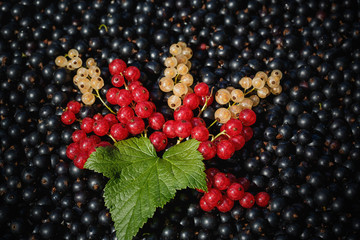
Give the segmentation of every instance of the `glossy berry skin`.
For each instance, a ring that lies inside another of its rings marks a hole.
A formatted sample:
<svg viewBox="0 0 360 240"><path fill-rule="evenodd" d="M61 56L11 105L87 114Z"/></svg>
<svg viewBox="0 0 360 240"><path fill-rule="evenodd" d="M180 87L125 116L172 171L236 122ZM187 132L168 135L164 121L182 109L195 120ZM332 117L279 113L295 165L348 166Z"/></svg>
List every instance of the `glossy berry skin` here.
<svg viewBox="0 0 360 240"><path fill-rule="evenodd" d="M94 119L87 117L86 117L82 120L81 125L82 126L80 126L82 130L83 130L87 133L91 133L93 130L93 124L95 121Z"/></svg>
<svg viewBox="0 0 360 240"><path fill-rule="evenodd" d="M146 101L149 99L149 94L148 90L144 87L143 86L139 86L133 90L132 91L133 100L138 103Z"/></svg>
<svg viewBox="0 0 360 240"><path fill-rule="evenodd" d="M203 141L205 142L201 142L197 150L201 153L204 159L205 160L209 160L215 157L216 155L216 146L210 141Z"/></svg>
<svg viewBox="0 0 360 240"><path fill-rule="evenodd" d="M67 109L75 114L79 113L81 108L81 104L79 102L75 101L70 101L69 103L68 101L67 108Z"/></svg>
<svg viewBox="0 0 360 240"><path fill-rule="evenodd" d="M217 207L217 209L221 212L226 212L230 211L233 207L234 205L234 201L229 198L225 195L223 195L221 200L219 202L216 207Z"/></svg>
<svg viewBox="0 0 360 240"><path fill-rule="evenodd" d="M129 133L127 129L125 124L121 123L117 123L111 126L110 133L112 137L116 139L118 141L125 139L128 137Z"/></svg>
<svg viewBox="0 0 360 240"><path fill-rule="evenodd" d="M72 143L70 144L69 144L66 150L66 154L67 156L70 160L74 160L76 156L80 153L80 148L78 143Z"/></svg>
<svg viewBox="0 0 360 240"><path fill-rule="evenodd" d="M175 130L176 136L178 136L180 138L186 138L190 136L192 128L191 122L187 120L177 120L179 121L175 121Z"/></svg>
<svg viewBox="0 0 360 240"><path fill-rule="evenodd" d="M211 206L216 206L221 199L222 199L222 195L220 191L218 189L212 188L207 190L209 191L208 192L204 194L204 199L208 205L209 204Z"/></svg>
<svg viewBox="0 0 360 240"><path fill-rule="evenodd" d="M151 116L153 112L153 108L149 101L139 102L135 107L135 113L138 117L143 118L147 118Z"/></svg>
<svg viewBox="0 0 360 240"><path fill-rule="evenodd" d="M167 139L166 135L162 132L157 131L153 133L152 133L149 138L151 142L154 146L156 151L158 152L164 150L166 147L168 142Z"/></svg>
<svg viewBox="0 0 360 240"><path fill-rule="evenodd" d="M163 131L169 139L170 138L174 138L178 135L175 132L175 128L176 122L173 120L169 120L165 122L163 126Z"/></svg>
<svg viewBox="0 0 360 240"><path fill-rule="evenodd" d="M72 112L68 110L64 112L63 112L61 116L61 120L64 124L69 125L70 125L75 122L76 118L75 114Z"/></svg>
<svg viewBox="0 0 360 240"><path fill-rule="evenodd" d="M96 144L100 143L101 142L101 138L99 136L95 135L92 135L87 138L94 140Z"/></svg>
<svg viewBox="0 0 360 240"><path fill-rule="evenodd" d="M109 71L111 75L117 75L123 73L126 68L126 64L123 60L119 59L114 59L109 65Z"/></svg>
<svg viewBox="0 0 360 240"><path fill-rule="evenodd" d="M110 114L106 114L104 117L104 121L105 120L108 122L110 127L115 124L118 123L117 117L115 115L111 113L108 113Z"/></svg>
<svg viewBox="0 0 360 240"><path fill-rule="evenodd" d="M134 82L130 82L128 86L128 90L132 91L131 92L138 88L138 87L142 87L142 83L139 81L132 81Z"/></svg>
<svg viewBox="0 0 360 240"><path fill-rule="evenodd" d="M124 85L125 79L124 79L123 75L117 74L113 76L111 80L112 85L115 87L119 88L123 86Z"/></svg>
<svg viewBox="0 0 360 240"><path fill-rule="evenodd" d="M222 141L225 140L229 140L229 137L225 135L220 135L220 136L216 138L213 142L216 146Z"/></svg>
<svg viewBox="0 0 360 240"><path fill-rule="evenodd" d="M239 178L237 180L238 184L239 183L243 186L245 191L247 191L250 186L251 183L250 182L247 178L243 177Z"/></svg>
<svg viewBox="0 0 360 240"><path fill-rule="evenodd" d="M221 159L226 160L224 159L229 159L234 154L235 150L235 148L233 144L228 140L221 140L217 145L217 156Z"/></svg>
<svg viewBox="0 0 360 240"><path fill-rule="evenodd" d="M120 90L116 88L111 88L107 91L106 96L106 98L109 103L113 105L116 105L117 103L117 96Z"/></svg>
<svg viewBox="0 0 360 240"><path fill-rule="evenodd" d="M206 123L205 122L202 118L198 117L193 117L191 120L192 125L193 127L202 126L206 127Z"/></svg>
<svg viewBox="0 0 360 240"><path fill-rule="evenodd" d="M207 106L209 106L213 103L214 99L213 95L209 95L209 94L205 96L201 96L200 99L200 104L198 105L203 106L204 106L204 105L206 102L207 100Z"/></svg>
<svg viewBox="0 0 360 240"><path fill-rule="evenodd" d="M135 112L134 111L131 107L127 106L120 108L117 114L117 118L121 124L122 123L127 124L129 120L135 116Z"/></svg>
<svg viewBox="0 0 360 240"><path fill-rule="evenodd" d="M121 91L120 89L117 95L117 104L122 107L127 106L131 103L133 99L132 100L132 96L131 92L125 89L121 89Z"/></svg>
<svg viewBox="0 0 360 240"><path fill-rule="evenodd" d="M237 135L237 136L232 137L229 139L234 146L236 152L237 151L244 147L246 140L245 142L245 138L241 135Z"/></svg>
<svg viewBox="0 0 360 240"><path fill-rule="evenodd" d="M141 74L139 69L137 67L133 66L129 66L129 67L125 69L124 74L125 78L129 81L130 81L130 82L139 80Z"/></svg>
<svg viewBox="0 0 360 240"><path fill-rule="evenodd" d="M130 134L135 135L139 134L145 130L145 124L143 120L139 117L134 117L130 119L126 126Z"/></svg>
<svg viewBox="0 0 360 240"><path fill-rule="evenodd" d="M81 130L77 130L73 132L72 137L73 142L78 142L82 139L86 138L87 136L85 131Z"/></svg>
<svg viewBox="0 0 360 240"><path fill-rule="evenodd" d="M230 199L235 201L236 200L241 200L245 193L244 187L240 184L235 182L231 184L227 190L226 194Z"/></svg>
<svg viewBox="0 0 360 240"><path fill-rule="evenodd" d="M213 184L217 189L221 190L225 190L230 186L231 182L229 178L227 177L225 173L219 172L213 178Z"/></svg>
<svg viewBox="0 0 360 240"><path fill-rule="evenodd" d="M202 82L203 83L198 83L194 88L194 90L195 94L199 96L200 97L208 95L209 91L209 87L206 83Z"/></svg>
<svg viewBox="0 0 360 240"><path fill-rule="evenodd" d="M248 142L253 136L253 131L251 127L247 126L244 126L246 127L243 127L243 134L242 134L244 137L246 142Z"/></svg>
<svg viewBox="0 0 360 240"><path fill-rule="evenodd" d="M110 128L109 122L104 119L96 121L95 121L93 125L93 131L96 135L101 136L103 136L107 134Z"/></svg>
<svg viewBox="0 0 360 240"><path fill-rule="evenodd" d="M266 207L268 204L270 199L270 195L268 193L264 192L260 192L256 194L255 199L257 205L261 207Z"/></svg>
<svg viewBox="0 0 360 240"><path fill-rule="evenodd" d="M204 211L208 212L214 209L215 207L215 205L211 205L209 204L205 201L205 197L203 197L205 196L201 197L199 204L201 209Z"/></svg>
<svg viewBox="0 0 360 240"><path fill-rule="evenodd" d="M188 107L192 110L193 110L199 107L200 101L200 97L194 93L190 93L186 95L183 100L183 105Z"/></svg>
<svg viewBox="0 0 360 240"><path fill-rule="evenodd" d="M226 132L226 134L227 134L232 137L240 135L242 132L243 127L241 121L237 119L230 119L228 122L223 125Z"/></svg>
<svg viewBox="0 0 360 240"><path fill-rule="evenodd" d="M155 130L160 130L162 129L165 122L165 118L164 118L163 114L162 114L158 112L154 112L148 119L148 123L151 128Z"/></svg>
<svg viewBox="0 0 360 240"><path fill-rule="evenodd" d="M205 172L207 176L207 177L212 179L218 172L221 172L216 168L209 168L205 170Z"/></svg>
<svg viewBox="0 0 360 240"><path fill-rule="evenodd" d="M249 208L253 207L254 203L255 205L255 200L254 196L250 193L246 192L243 197L243 198L239 200L240 205L244 208Z"/></svg>
<svg viewBox="0 0 360 240"><path fill-rule="evenodd" d="M80 169L83 169L84 168L84 164L85 164L88 158L88 155L85 153L80 153L75 159L73 162L74 162L74 165Z"/></svg>
<svg viewBox="0 0 360 240"><path fill-rule="evenodd" d="M103 116L99 113L98 113L94 115L93 118L95 121L98 121L103 119Z"/></svg>
<svg viewBox="0 0 360 240"><path fill-rule="evenodd" d="M189 107L182 105L184 106L181 106L174 111L174 119L175 121L180 120L186 120L190 121L193 117L193 113L191 109Z"/></svg>
<svg viewBox="0 0 360 240"><path fill-rule="evenodd" d="M203 126L197 126L199 127L194 127L191 131L191 138L195 139L201 142L208 140L209 136L209 132L207 128Z"/></svg>
<svg viewBox="0 0 360 240"><path fill-rule="evenodd" d="M243 109L239 114L239 119L242 123L245 126L249 126L253 125L256 121L256 115L254 111L250 109Z"/></svg>

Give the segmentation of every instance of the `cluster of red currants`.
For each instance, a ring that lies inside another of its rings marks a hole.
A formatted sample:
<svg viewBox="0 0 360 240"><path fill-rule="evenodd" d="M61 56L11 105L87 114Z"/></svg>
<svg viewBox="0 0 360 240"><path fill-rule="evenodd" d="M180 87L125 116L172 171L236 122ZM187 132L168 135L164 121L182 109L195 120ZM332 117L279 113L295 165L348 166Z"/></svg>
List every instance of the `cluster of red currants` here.
<svg viewBox="0 0 360 240"><path fill-rule="evenodd" d="M233 174L229 173L226 174L221 172L215 168L210 168L206 170L207 178L207 182L208 192L199 191L205 194L200 198L200 206L202 210L207 211L211 211L216 207L219 211L224 212L228 212L233 208L235 201L239 201L239 204L244 208L252 208L255 203L260 207L265 207L268 205L270 198L269 194L265 192L258 192L255 196L247 191L250 185L250 181L245 178L236 178Z"/></svg>

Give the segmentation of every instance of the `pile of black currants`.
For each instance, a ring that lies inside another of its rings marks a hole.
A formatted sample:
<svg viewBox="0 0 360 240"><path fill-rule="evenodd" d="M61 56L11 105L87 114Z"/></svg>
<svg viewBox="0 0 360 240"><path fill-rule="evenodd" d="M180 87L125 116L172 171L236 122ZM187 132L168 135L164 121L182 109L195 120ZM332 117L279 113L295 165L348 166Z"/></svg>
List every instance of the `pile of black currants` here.
<svg viewBox="0 0 360 240"><path fill-rule="evenodd" d="M98 79L103 80L97 93L104 98L112 85L108 66L116 58L126 59L126 64L140 69L140 81L149 91L150 97L165 119L170 119L175 111L168 106L169 99L174 93L161 91L165 67L172 55L169 49L173 43L183 42L192 50L191 65L184 64L194 83L203 82L215 93L220 89L243 89L242 79L254 79L260 71L270 76L280 70L282 74L281 82L272 90L273 95L262 99L263 91L249 103L256 115L256 123L252 125L253 137L227 160L215 158L206 162L206 166L249 181L247 192L254 194L265 191L270 195L269 206L244 208L237 201L229 212L220 212L215 208L207 213L200 208L199 202L203 194L189 189L179 192L176 197L145 224L134 239L278 239L360 239L360 93L360 2L355 0L334 1L326 0L252 0L248 1L228 0L94 0L90 1L0 0L0 239L116 239L110 213L104 205L102 195L107 179L101 175L75 166L66 154L66 148L72 141L72 133L81 128L80 121L68 126L61 123L61 116L69 101L93 101L82 97L86 94L73 88L73 77L69 70L57 67L54 60L59 56L58 63L77 65L73 60L78 55L101 73ZM207 126L214 123L214 127L220 129L222 123L215 121L215 110L225 107L215 100L203 111L202 116ZM94 117L96 112L105 115L110 112L98 101L91 105L81 107L78 114L81 119Z"/></svg>

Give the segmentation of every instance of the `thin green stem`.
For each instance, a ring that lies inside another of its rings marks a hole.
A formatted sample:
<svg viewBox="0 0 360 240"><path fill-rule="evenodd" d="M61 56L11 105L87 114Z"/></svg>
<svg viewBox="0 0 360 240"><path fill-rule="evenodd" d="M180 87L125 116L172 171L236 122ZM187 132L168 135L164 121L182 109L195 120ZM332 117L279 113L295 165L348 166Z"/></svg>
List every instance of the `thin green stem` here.
<svg viewBox="0 0 360 240"><path fill-rule="evenodd" d="M177 81L179 74L177 74L175 78L174 84L178 83L177 82Z"/></svg>
<svg viewBox="0 0 360 240"><path fill-rule="evenodd" d="M101 24L98 29L100 30L103 26L104 27L106 32L108 32L108 28L105 24Z"/></svg>
<svg viewBox="0 0 360 240"><path fill-rule="evenodd" d="M179 139L178 139L176 144L182 143L181 142L184 138L179 137Z"/></svg>
<svg viewBox="0 0 360 240"><path fill-rule="evenodd" d="M226 131L227 130L224 130L219 133L214 137L213 137L211 141L213 142L215 139L222 135L226 134L227 136Z"/></svg>
<svg viewBox="0 0 360 240"><path fill-rule="evenodd" d="M208 128L209 129L218 121L216 120L212 122Z"/></svg>
<svg viewBox="0 0 360 240"><path fill-rule="evenodd" d="M103 104L111 113L116 114L103 100L100 95L98 90L96 89L95 88L96 93L95 96L100 99L100 100Z"/></svg>
<svg viewBox="0 0 360 240"><path fill-rule="evenodd" d="M245 96L254 91L255 90L257 89L253 87L249 92L244 93L244 97Z"/></svg>
<svg viewBox="0 0 360 240"><path fill-rule="evenodd" d="M115 138L110 134L107 135L114 141L115 144L117 142Z"/></svg>

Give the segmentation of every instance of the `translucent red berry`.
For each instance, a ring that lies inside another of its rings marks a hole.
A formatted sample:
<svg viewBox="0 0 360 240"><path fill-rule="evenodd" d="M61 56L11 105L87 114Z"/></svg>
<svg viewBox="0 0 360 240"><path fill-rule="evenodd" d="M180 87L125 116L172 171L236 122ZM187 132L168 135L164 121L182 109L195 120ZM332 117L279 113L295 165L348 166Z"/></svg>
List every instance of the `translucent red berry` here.
<svg viewBox="0 0 360 240"><path fill-rule="evenodd" d="M215 207L215 205L211 205L209 204L205 201L205 197L203 197L205 196L201 197L199 204L201 209L204 211L208 212L214 209Z"/></svg>
<svg viewBox="0 0 360 240"><path fill-rule="evenodd" d="M186 120L177 120L179 121L175 121L175 130L176 136L180 137L181 138L186 138L190 136L192 128L192 125L190 121Z"/></svg>
<svg viewBox="0 0 360 240"><path fill-rule="evenodd" d="M88 151L97 144L95 140L91 138L87 138L80 140L79 145L80 150L84 152L87 152Z"/></svg>
<svg viewBox="0 0 360 240"><path fill-rule="evenodd" d="M243 129L243 135L245 139L246 142L250 140L251 139L253 135L253 131L251 127L247 126L244 126Z"/></svg>
<svg viewBox="0 0 360 240"><path fill-rule="evenodd" d="M167 145L168 141L166 135L162 132L156 131L151 134L149 138L151 142L154 146L156 151L161 151L165 149Z"/></svg>
<svg viewBox="0 0 360 240"><path fill-rule="evenodd" d="M165 122L165 118L164 118L163 114L162 114L158 112L154 112L148 119L148 123L151 128L155 130L160 130L162 129Z"/></svg>
<svg viewBox="0 0 360 240"><path fill-rule="evenodd" d="M111 75L116 75L122 73L126 68L126 64L123 60L119 59L114 59L109 65L109 71Z"/></svg>
<svg viewBox="0 0 360 240"><path fill-rule="evenodd" d="M82 121L80 127L83 130L87 133L91 133L93 129L92 130L93 124L95 121L94 119L87 117L85 117Z"/></svg>
<svg viewBox="0 0 360 240"><path fill-rule="evenodd" d="M247 178L243 177L239 178L238 178L237 182L241 184L244 188L245 191L247 191L250 186L251 183L250 182Z"/></svg>
<svg viewBox="0 0 360 240"><path fill-rule="evenodd" d="M75 114L79 113L79 112L81 108L81 104L79 102L75 101L70 101L69 103L68 101L67 108L67 109Z"/></svg>
<svg viewBox="0 0 360 240"><path fill-rule="evenodd" d="M206 83L202 82L203 83L198 83L194 88L194 90L195 94L201 97L204 96L208 95L209 91L209 87Z"/></svg>
<svg viewBox="0 0 360 240"><path fill-rule="evenodd" d="M249 208L253 207L254 203L255 205L255 200L254 196L250 193L246 192L243 197L243 198L239 200L240 205L244 208Z"/></svg>
<svg viewBox="0 0 360 240"><path fill-rule="evenodd" d="M208 192L204 194L204 199L208 205L209 204L211 206L216 206L221 199L222 199L222 195L220 191L218 189L212 188L207 190L209 191Z"/></svg>
<svg viewBox="0 0 360 240"><path fill-rule="evenodd" d="M128 130L125 124L121 123L116 123L111 127L110 132L111 136L117 140L118 141L122 140L127 138L129 134Z"/></svg>
<svg viewBox="0 0 360 240"><path fill-rule="evenodd" d="M239 135L232 137L229 139L234 146L235 150L236 151L240 150L245 144L245 139L242 135Z"/></svg>
<svg viewBox="0 0 360 240"><path fill-rule="evenodd" d="M90 137L89 135L89 139L93 139L95 142L95 144L97 144L101 142L101 138L99 136L95 135L91 135Z"/></svg>
<svg viewBox="0 0 360 240"><path fill-rule="evenodd" d="M181 106L174 111L174 120L186 120L190 121L193 117L193 112L189 107L182 105L184 106Z"/></svg>
<svg viewBox="0 0 360 240"><path fill-rule="evenodd" d="M230 211L233 207L234 205L234 201L229 198L225 195L223 195L221 199L218 203L216 207L217 207L217 209L221 212L226 212Z"/></svg>
<svg viewBox="0 0 360 240"><path fill-rule="evenodd" d="M110 127L115 124L118 123L117 117L113 114L111 113L107 114L104 116L104 118L107 122L108 121Z"/></svg>
<svg viewBox="0 0 360 240"><path fill-rule="evenodd" d="M111 82L113 86L118 88L123 86L125 81L124 77L122 75L118 74L117 74L113 76L111 80Z"/></svg>
<svg viewBox="0 0 360 240"><path fill-rule="evenodd" d="M122 106L127 106L131 103L133 99L132 100L132 96L131 92L125 89L121 89L121 91L120 89L117 95L117 103L118 105L124 107Z"/></svg>
<svg viewBox="0 0 360 240"><path fill-rule="evenodd" d="M64 111L61 116L61 120L64 124L69 125L71 125L76 119L76 117L74 113L68 110L66 111Z"/></svg>
<svg viewBox="0 0 360 240"><path fill-rule="evenodd" d="M242 123L245 126L249 126L253 125L256 121L256 115L254 111L250 109L243 109L239 114L239 119Z"/></svg>
<svg viewBox="0 0 360 240"><path fill-rule="evenodd" d="M127 106L120 108L117 114L117 119L122 123L127 124L129 120L135 116L135 112L134 111L131 107Z"/></svg>
<svg viewBox="0 0 360 240"><path fill-rule="evenodd" d="M103 116L99 113L98 113L94 115L93 118L95 121L98 121L103 119Z"/></svg>
<svg viewBox="0 0 360 240"><path fill-rule="evenodd" d="M107 134L110 128L109 122L104 119L96 121L95 121L93 125L93 131L96 135L101 136L103 136Z"/></svg>
<svg viewBox="0 0 360 240"><path fill-rule="evenodd" d="M266 207L268 204L270 199L270 195L268 193L264 192L260 192L256 194L255 199L257 205L261 207Z"/></svg>
<svg viewBox="0 0 360 240"><path fill-rule="evenodd" d="M138 117L132 117L128 122L126 126L130 134L135 135L142 133L145 129L145 124L142 118Z"/></svg>
<svg viewBox="0 0 360 240"><path fill-rule="evenodd" d="M209 95L203 96L201 96L200 99L200 106L203 106L206 102L207 100L207 106L210 106L213 102L214 98L213 95L207 94Z"/></svg>
<svg viewBox="0 0 360 240"><path fill-rule="evenodd" d="M129 66L129 67L125 69L124 74L125 78L129 81L132 82L130 81L135 81L139 80L141 74L139 69L137 67L133 66Z"/></svg>
<svg viewBox="0 0 360 240"><path fill-rule="evenodd" d="M202 118L198 117L193 117L191 120L191 122L193 126L193 127L202 126L206 127L206 123L205 122Z"/></svg>
<svg viewBox="0 0 360 240"><path fill-rule="evenodd" d="M73 162L74 162L74 164L77 168L82 169L84 168L84 164L85 164L88 158L88 154L86 153L79 153L81 154L77 155Z"/></svg>
<svg viewBox="0 0 360 240"><path fill-rule="evenodd" d="M237 119L230 119L230 120L226 122L223 126L224 126L224 129L229 136L233 137L241 134L242 132L243 127L241 121Z"/></svg>
<svg viewBox="0 0 360 240"><path fill-rule="evenodd" d="M72 143L68 145L66 151L66 155L70 160L74 160L76 156L80 153L80 148L78 143Z"/></svg>
<svg viewBox="0 0 360 240"><path fill-rule="evenodd" d="M230 186L231 182L229 178L227 177L225 173L219 172L213 178L213 184L216 188L220 190L224 190L228 188Z"/></svg>
<svg viewBox="0 0 360 240"><path fill-rule="evenodd" d="M83 130L77 130L73 132L72 137L73 142L78 142L82 139L86 138L87 136L85 131Z"/></svg>
<svg viewBox="0 0 360 240"><path fill-rule="evenodd" d="M138 87L133 90L132 91L133 100L138 103L146 101L149 99L149 94L148 90L144 87L142 86L140 86Z"/></svg>
<svg viewBox="0 0 360 240"><path fill-rule="evenodd" d="M234 154L235 150L235 148L233 144L228 140L221 140L217 145L217 156L221 159L229 159Z"/></svg>
<svg viewBox="0 0 360 240"><path fill-rule="evenodd" d="M131 91L133 91L137 88L143 85L142 84L140 81L132 81L134 82L130 82L128 85L128 89Z"/></svg>
<svg viewBox="0 0 360 240"><path fill-rule="evenodd" d="M194 93L190 93L186 95L183 100L183 105L184 105L188 107L192 110L193 110L199 107L200 101L200 97Z"/></svg>
<svg viewBox="0 0 360 240"><path fill-rule="evenodd" d="M153 108L149 101L139 102L135 107L135 113L138 117L143 118L147 118L151 116L153 112Z"/></svg>
<svg viewBox="0 0 360 240"><path fill-rule="evenodd" d="M244 187L240 184L235 182L231 184L227 190L226 195L232 200L239 200L244 196L245 192Z"/></svg>
<svg viewBox="0 0 360 240"><path fill-rule="evenodd" d="M221 172L216 168L209 168L205 170L205 172L208 178L212 178L219 172Z"/></svg>
<svg viewBox="0 0 360 240"><path fill-rule="evenodd" d="M216 155L216 146L210 141L203 141L205 142L201 142L197 150L203 155L204 160L209 160L215 157Z"/></svg>
<svg viewBox="0 0 360 240"><path fill-rule="evenodd" d="M175 132L175 121L173 120L169 120L165 122L163 126L163 131L169 139L170 138L175 138L177 136Z"/></svg>
<svg viewBox="0 0 360 240"><path fill-rule="evenodd" d="M201 142L208 140L209 136L209 132L207 128L203 126L200 126L192 128L191 133L191 138L195 139Z"/></svg>
<svg viewBox="0 0 360 240"><path fill-rule="evenodd" d="M113 105L116 105L117 103L117 96L120 90L116 88L111 88L107 91L106 96L106 98L109 103Z"/></svg>

